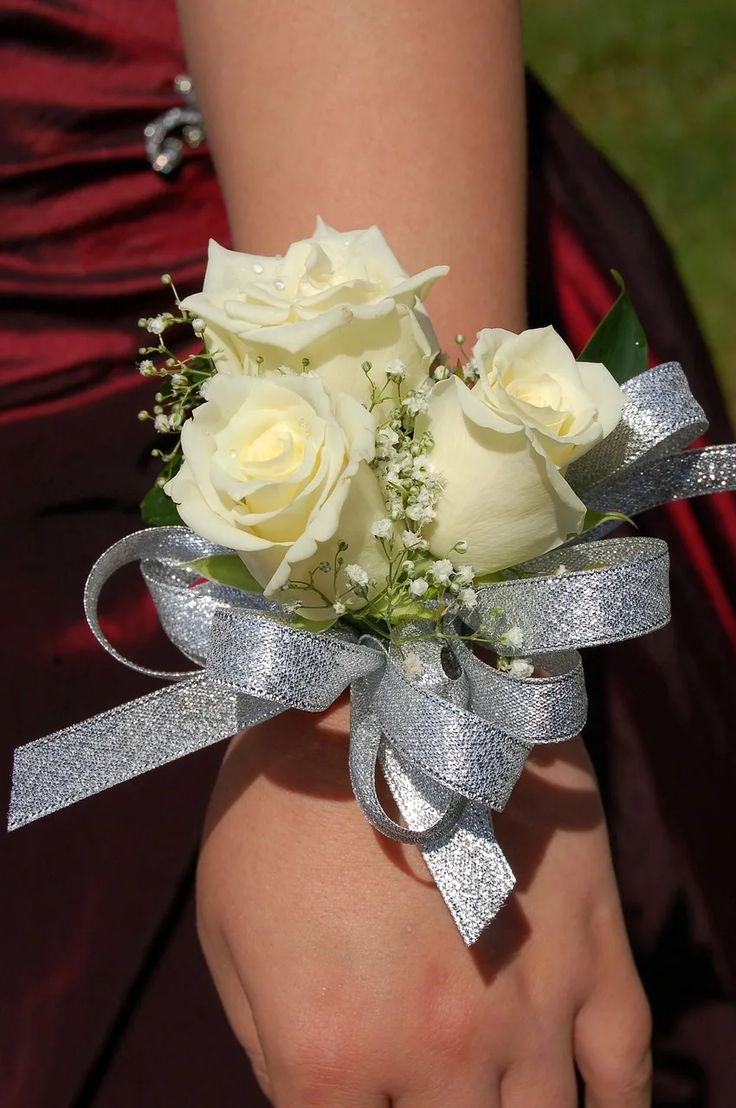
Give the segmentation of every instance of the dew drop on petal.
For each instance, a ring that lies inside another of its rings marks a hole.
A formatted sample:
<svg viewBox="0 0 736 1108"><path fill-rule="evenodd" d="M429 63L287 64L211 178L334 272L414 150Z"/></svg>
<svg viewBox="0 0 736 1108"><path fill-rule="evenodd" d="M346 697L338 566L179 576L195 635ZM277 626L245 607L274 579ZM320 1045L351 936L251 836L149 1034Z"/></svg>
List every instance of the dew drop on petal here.
<svg viewBox="0 0 736 1108"><path fill-rule="evenodd" d="M258 262L254 262L252 267L254 272L257 274L262 274L264 269L263 265Z"/></svg>
<svg viewBox="0 0 736 1108"><path fill-rule="evenodd" d="M280 279L274 280L274 287L279 291L283 291L285 288L285 283Z"/></svg>

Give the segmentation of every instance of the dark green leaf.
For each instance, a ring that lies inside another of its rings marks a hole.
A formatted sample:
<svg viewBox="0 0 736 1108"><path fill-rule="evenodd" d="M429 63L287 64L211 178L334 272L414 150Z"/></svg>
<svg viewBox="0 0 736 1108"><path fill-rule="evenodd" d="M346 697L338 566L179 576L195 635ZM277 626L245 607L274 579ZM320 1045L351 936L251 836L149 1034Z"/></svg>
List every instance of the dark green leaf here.
<svg viewBox="0 0 736 1108"><path fill-rule="evenodd" d="M613 270L613 275L621 289L618 298L600 323L577 360L603 363L620 385L648 368L648 349L646 336L626 290L620 274Z"/></svg>
<svg viewBox="0 0 736 1108"><path fill-rule="evenodd" d="M158 526L171 525L181 525L183 522L174 503L159 486L154 486L144 497L140 505L141 513L145 523Z"/></svg>
<svg viewBox="0 0 736 1108"><path fill-rule="evenodd" d="M240 558L235 554L217 554L196 559L185 564L190 568L209 580L246 591L262 593L264 589L250 573Z"/></svg>

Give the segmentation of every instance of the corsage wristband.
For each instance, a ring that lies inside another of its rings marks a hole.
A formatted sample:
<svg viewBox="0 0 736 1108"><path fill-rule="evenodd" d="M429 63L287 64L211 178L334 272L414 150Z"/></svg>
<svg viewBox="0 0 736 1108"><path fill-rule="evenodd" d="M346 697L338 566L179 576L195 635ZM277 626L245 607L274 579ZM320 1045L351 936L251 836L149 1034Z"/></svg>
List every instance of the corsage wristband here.
<svg viewBox="0 0 736 1108"><path fill-rule="evenodd" d="M13 828L268 719L289 707L319 713L350 688L350 774L357 802L372 825L391 838L418 845L466 943L473 943L507 898L515 880L493 833L490 811L503 809L534 744L561 741L580 733L587 707L579 649L649 633L669 620L667 544L645 537L602 538L623 517L673 499L736 488L736 446L684 449L708 425L677 363L628 376L617 363L621 387L600 361L576 361L552 330L480 333L471 358L452 367L441 362L422 300L443 267L409 278L375 229L342 235L320 223L312 240L293 244L284 259L255 258L213 248L204 292L180 304L178 317L143 321L159 339L159 364L146 357L142 372L163 379L153 416L159 429L178 438L164 458L165 476L147 507L176 502L186 526L165 524L130 535L106 551L92 569L85 592L86 618L103 647L128 666L172 682L168 687L17 749L8 826ZM138 560L167 636L201 669L172 674L144 669L120 655L102 632L98 616L99 594L112 572ZM207 349L177 360L163 339L169 325L189 318ZM402 816L400 825L383 810L375 789L379 765ZM632 333L627 369L641 369L641 338ZM474 643L491 646L499 661L490 666L473 653Z"/></svg>

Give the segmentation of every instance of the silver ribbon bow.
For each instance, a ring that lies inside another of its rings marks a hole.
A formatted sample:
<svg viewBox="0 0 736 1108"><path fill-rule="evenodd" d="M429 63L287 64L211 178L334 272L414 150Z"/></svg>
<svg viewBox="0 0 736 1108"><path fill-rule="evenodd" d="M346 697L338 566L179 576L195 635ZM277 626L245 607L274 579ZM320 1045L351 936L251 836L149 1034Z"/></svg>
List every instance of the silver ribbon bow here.
<svg viewBox="0 0 736 1108"><path fill-rule="evenodd" d="M505 902L515 880L493 832L490 811L503 809L534 744L560 741L578 734L585 722L587 705L579 648L649 633L669 619L667 544L643 537L580 541L525 564L516 577L479 588L480 614L502 611L507 626L520 626L524 653L546 677L523 678L485 664L455 636L411 642L423 666L418 678L405 674L400 649L342 631L317 634L291 625L281 609L261 597L211 582L191 587L196 574L181 563L222 550L178 526L141 531L116 543L94 564L85 589L85 612L95 636L115 658L140 672L172 681L168 687L16 749L8 827L14 828L270 718L291 707L320 713L350 688L350 775L357 802L372 825L391 838L418 845L465 942L473 943ZM736 487L736 446L682 452L682 447L707 426L678 365L671 362L636 378L624 388L629 398L617 430L570 469L567 476L588 504L632 512L669 499ZM103 635L97 612L101 589L118 567L138 560L168 637L203 670L171 673L147 669L125 659ZM375 788L379 765L404 821L399 824L383 809ZM666 497L651 476L653 470L663 479Z"/></svg>

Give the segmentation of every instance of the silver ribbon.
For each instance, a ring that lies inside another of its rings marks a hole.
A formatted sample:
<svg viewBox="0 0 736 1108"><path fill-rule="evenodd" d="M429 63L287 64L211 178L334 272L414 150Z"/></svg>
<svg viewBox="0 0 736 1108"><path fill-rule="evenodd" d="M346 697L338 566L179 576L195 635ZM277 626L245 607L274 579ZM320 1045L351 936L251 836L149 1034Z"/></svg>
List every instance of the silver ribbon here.
<svg viewBox="0 0 736 1108"><path fill-rule="evenodd" d="M181 563L222 550L183 528L157 528L128 536L106 551L92 569L85 590L85 612L95 636L116 659L143 673L173 681L168 687L16 749L8 826L13 828L268 719L289 707L320 713L350 688L350 775L357 802L371 823L390 838L418 845L466 943L473 943L507 898L515 879L493 833L490 810L502 811L535 743L558 742L580 733L587 707L579 648L649 633L669 618L667 547L661 540L639 537L575 543L523 565L515 578L479 588L479 612L488 619L500 611L505 624L522 628L522 651L545 677L521 678L483 663L449 628L446 637L410 643L422 664L420 677L407 677L400 648L340 630L318 634L293 626L281 609L260 597L211 582L194 585L195 573ZM669 363L629 382L622 421L612 435L572 467L568 476L588 502L605 507L658 502L651 472L665 473L669 498L735 487L736 447L681 452L684 445L706 425L678 366ZM101 589L118 567L138 560L167 635L202 670L170 673L141 667L122 656L104 636L97 614ZM379 765L404 823L384 811L375 788Z"/></svg>
<svg viewBox="0 0 736 1108"><path fill-rule="evenodd" d="M627 382L623 388L627 400L619 423L612 433L568 469L567 479L587 506L602 511L619 511L631 516L672 501L736 488L736 445L730 444L689 450L684 448L708 429L707 417L690 391L687 379L679 363L670 362L661 364ZM590 542L618 525L614 520L590 530L580 539Z"/></svg>

